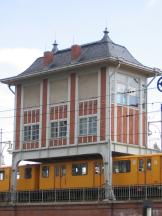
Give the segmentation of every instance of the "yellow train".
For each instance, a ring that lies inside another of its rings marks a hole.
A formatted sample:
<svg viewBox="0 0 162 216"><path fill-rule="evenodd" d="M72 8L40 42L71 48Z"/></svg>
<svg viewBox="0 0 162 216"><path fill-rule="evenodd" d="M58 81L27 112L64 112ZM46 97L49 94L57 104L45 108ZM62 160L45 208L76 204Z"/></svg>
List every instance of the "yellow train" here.
<svg viewBox="0 0 162 216"><path fill-rule="evenodd" d="M29 165L19 166L17 174L17 186L16 184L17 191L24 191L29 190L33 191L38 190L43 190L73 188L89 188L104 187L104 168L102 159L93 157L93 158L70 159L64 159L48 163ZM155 185L162 184L162 154L154 154L152 155L137 155L131 156L113 157L113 174L112 176L113 186L144 185ZM10 191L11 181L11 167L4 167L0 169L0 192Z"/></svg>

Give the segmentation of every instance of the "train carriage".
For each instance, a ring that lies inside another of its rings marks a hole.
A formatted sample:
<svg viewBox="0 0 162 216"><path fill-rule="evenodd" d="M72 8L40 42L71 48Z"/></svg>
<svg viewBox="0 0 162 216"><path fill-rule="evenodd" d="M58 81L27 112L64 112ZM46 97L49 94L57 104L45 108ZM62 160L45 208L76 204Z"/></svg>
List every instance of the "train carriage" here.
<svg viewBox="0 0 162 216"><path fill-rule="evenodd" d="M0 170L0 192L6 192L10 190L11 175L11 167L1 167Z"/></svg>
<svg viewBox="0 0 162 216"><path fill-rule="evenodd" d="M77 160L73 161L69 160L68 162L67 160L63 162L58 162L46 164L41 164L40 167L40 177L39 188L42 189L53 189L70 188L91 187L99 187L103 186L103 168L102 161L100 160Z"/></svg>
<svg viewBox="0 0 162 216"><path fill-rule="evenodd" d="M113 185L115 186L140 185L151 185L162 184L162 154L151 154L149 155L139 155L129 156L117 157L113 158Z"/></svg>

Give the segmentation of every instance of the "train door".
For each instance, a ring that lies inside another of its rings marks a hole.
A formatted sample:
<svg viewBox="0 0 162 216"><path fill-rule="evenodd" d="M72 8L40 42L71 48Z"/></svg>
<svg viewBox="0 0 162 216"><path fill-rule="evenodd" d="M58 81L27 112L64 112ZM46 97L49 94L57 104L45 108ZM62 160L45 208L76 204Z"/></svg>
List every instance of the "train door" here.
<svg viewBox="0 0 162 216"><path fill-rule="evenodd" d="M146 184L159 184L160 182L160 165L159 167L160 161L160 157L155 155L154 156L148 157L146 160Z"/></svg>
<svg viewBox="0 0 162 216"><path fill-rule="evenodd" d="M67 178L66 174L67 176L66 166L63 164L57 164L59 165L55 165L54 170L54 182L55 188L65 188L67 187L66 182L67 184L66 178Z"/></svg>
<svg viewBox="0 0 162 216"><path fill-rule="evenodd" d="M146 184L152 184L152 173L153 165L152 167L153 163L152 165L152 159L153 158L149 157L147 158L146 159Z"/></svg>
<svg viewBox="0 0 162 216"><path fill-rule="evenodd" d="M144 158L139 158L138 160L138 164L137 179L137 184L140 185L144 185L146 182L146 159Z"/></svg>
<svg viewBox="0 0 162 216"><path fill-rule="evenodd" d="M93 187L101 187L103 183L103 166L102 162L98 161L95 161L93 164Z"/></svg>

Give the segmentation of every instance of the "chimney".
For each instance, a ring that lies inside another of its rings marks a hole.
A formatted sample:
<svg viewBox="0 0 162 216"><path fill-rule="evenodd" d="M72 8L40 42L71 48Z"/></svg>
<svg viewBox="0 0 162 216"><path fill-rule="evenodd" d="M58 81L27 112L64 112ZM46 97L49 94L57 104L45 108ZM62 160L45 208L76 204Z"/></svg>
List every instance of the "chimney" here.
<svg viewBox="0 0 162 216"><path fill-rule="evenodd" d="M43 60L44 66L47 66L52 63L52 62L54 58L54 56L52 52L48 51L46 51L45 53L44 51L44 56Z"/></svg>
<svg viewBox="0 0 162 216"><path fill-rule="evenodd" d="M77 60L78 58L81 54L81 46L77 45L73 45L71 48L71 59L73 60Z"/></svg>

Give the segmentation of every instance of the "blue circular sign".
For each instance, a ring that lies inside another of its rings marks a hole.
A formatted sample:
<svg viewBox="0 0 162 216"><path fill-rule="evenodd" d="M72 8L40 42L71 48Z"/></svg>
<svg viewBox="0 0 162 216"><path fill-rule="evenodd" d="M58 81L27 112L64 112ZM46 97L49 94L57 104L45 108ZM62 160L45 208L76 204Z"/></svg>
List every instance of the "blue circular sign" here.
<svg viewBox="0 0 162 216"><path fill-rule="evenodd" d="M157 88L161 93L162 91L162 77L160 77L157 82Z"/></svg>

